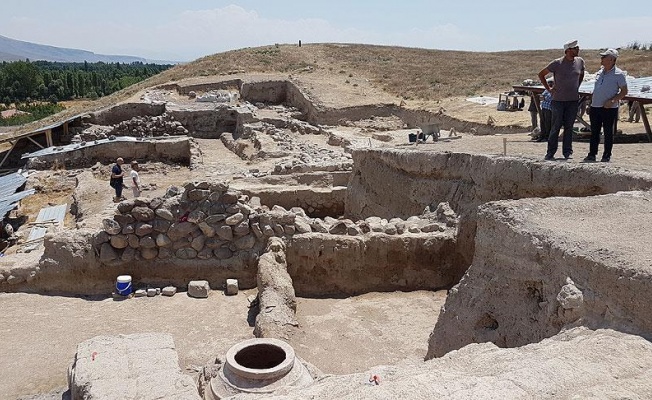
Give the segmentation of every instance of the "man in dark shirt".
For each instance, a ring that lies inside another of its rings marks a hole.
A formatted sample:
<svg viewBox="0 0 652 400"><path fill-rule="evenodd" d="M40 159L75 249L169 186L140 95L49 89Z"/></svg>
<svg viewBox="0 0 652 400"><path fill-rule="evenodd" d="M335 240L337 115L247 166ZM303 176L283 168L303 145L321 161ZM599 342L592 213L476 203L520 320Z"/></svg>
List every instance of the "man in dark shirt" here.
<svg viewBox="0 0 652 400"><path fill-rule="evenodd" d="M554 156L558 148L559 133L562 126L564 127L562 151L565 159L572 157L572 141L573 127L578 109L579 87L584 77L585 66L582 58L578 56L580 50L576 39L564 44L564 56L554 60L538 74L540 80L543 85L552 95L552 121L545 160L554 160ZM551 73L553 74L555 83L553 87L549 87L546 76Z"/></svg>
<svg viewBox="0 0 652 400"><path fill-rule="evenodd" d="M110 186L114 188L116 197L115 195L114 201L118 201L123 200L122 192L124 184L123 180L124 174L122 169L122 165L124 162L123 158L118 158L115 165L112 168L110 182Z"/></svg>

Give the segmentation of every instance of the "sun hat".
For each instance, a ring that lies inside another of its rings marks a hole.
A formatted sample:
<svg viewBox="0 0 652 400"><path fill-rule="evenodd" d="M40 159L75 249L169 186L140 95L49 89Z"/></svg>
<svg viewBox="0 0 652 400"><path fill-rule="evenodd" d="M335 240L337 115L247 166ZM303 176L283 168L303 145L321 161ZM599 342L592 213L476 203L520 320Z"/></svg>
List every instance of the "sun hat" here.
<svg viewBox="0 0 652 400"><path fill-rule="evenodd" d="M565 51L566 50L579 46L578 45L578 41L576 40L571 40L573 41L566 42L563 47Z"/></svg>
<svg viewBox="0 0 652 400"><path fill-rule="evenodd" d="M610 56L614 58L618 58L619 54L617 50L610 48L605 51L598 54L601 56Z"/></svg>

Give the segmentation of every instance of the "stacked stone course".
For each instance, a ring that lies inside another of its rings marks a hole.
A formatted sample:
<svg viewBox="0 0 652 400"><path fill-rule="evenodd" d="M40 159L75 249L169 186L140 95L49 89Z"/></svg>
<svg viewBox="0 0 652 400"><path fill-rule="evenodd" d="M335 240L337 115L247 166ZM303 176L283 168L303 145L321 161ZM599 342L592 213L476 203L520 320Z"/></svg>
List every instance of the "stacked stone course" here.
<svg viewBox="0 0 652 400"><path fill-rule="evenodd" d="M258 201L231 189L226 183L192 182L186 184L182 192L171 187L165 197L152 199L138 198L118 203L115 217L103 220L103 230L96 235L94 245L102 263L117 265L142 260L148 261L161 260L229 260L245 264L259 256L263 251L270 237L290 238L294 235L314 232L335 235L357 236L372 233L391 235L442 232L456 224L456 215L443 203L433 215L414 216L404 220L397 218L389 220L373 217L355 222L349 219L320 218L309 218L303 209L297 207L287 210L279 206L272 207L260 206ZM449 213L454 222L447 224L446 217Z"/></svg>
<svg viewBox="0 0 652 400"><path fill-rule="evenodd" d="M148 137L156 137L168 135L170 136L179 135L188 135L188 131L181 122L175 120L174 117L166 113L158 116L140 116L134 117L129 120L120 122L114 126L108 135L121 136Z"/></svg>

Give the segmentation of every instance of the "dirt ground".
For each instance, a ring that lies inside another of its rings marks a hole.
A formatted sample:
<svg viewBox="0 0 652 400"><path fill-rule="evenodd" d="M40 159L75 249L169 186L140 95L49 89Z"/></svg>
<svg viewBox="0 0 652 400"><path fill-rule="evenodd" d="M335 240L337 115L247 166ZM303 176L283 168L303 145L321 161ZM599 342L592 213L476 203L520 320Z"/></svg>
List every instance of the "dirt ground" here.
<svg viewBox="0 0 652 400"><path fill-rule="evenodd" d="M190 299L183 292L171 298L161 297L115 301L109 298L88 298L45 296L33 294L0 294L0 355L0 399L13 399L34 394L53 393L56 398L66 385L66 370L73 358L77 343L97 335L144 332L170 332L175 340L182 370L193 375L197 368L218 356L223 356L229 347L241 340L253 337L246 297L254 292L247 291L229 298L216 291L207 300ZM425 354L428 336L435 324L446 294L442 292L413 292L409 293L374 293L343 299L298 299L299 332L289 339L299 355L327 373L340 374L366 370L376 365L418 362ZM389 144L372 139L370 129L336 128L338 134L359 142L362 147L397 146L401 148L437 151L459 151L498 155L519 156L543 160L546 144L531 141L526 128L529 118L528 112L498 113L493 106L480 106L458 98L441 102L449 113L461 119L482 122L490 115L501 125L519 124L524 127L521 133L477 136L462 132L459 138L416 145L407 143L407 130L385 132L394 138ZM156 164L142 164L141 179L145 185L157 184L142 195L149 197L161 195L169 185L180 185L189 180L215 179L242 175L253 169L268 170L276 160L244 161L225 148L219 140L196 139L202 154L202 163L195 169ZM652 172L652 145L648 143L615 144L611 164L592 164L594 168L614 167ZM76 176L76 171L60 171L59 176L49 171L39 173L33 181L43 181L46 187L61 187L54 197L34 200L25 210L33 217L45 202L71 202L72 187L67 182ZM86 217L85 224L97 224L102 215L114 207L108 182L99 171L93 188L84 200ZM343 148L329 146L325 135L297 135L294 140L341 152ZM562 162L579 163L588 151L588 141L576 141L574 159ZM643 125L620 122L619 127L626 133L643 133ZM67 221L67 226L72 228L76 222ZM131 197L131 190L125 190L126 197ZM59 181L58 186L47 180Z"/></svg>
<svg viewBox="0 0 652 400"><path fill-rule="evenodd" d="M173 335L179 356L179 364L184 372L194 376L200 367L225 354L230 347L242 340L253 338L253 318L249 311L247 297L257 292L249 289L234 296L226 296L220 291L213 291L208 299L192 299L182 292L172 297L135 298L119 302L109 298L88 298L49 296L21 293L0 295L0 338L0 372L0 399L14 399L24 396L54 392L61 393L66 385L66 372L74 357L77 344L94 336L152 332L164 332ZM299 332L289 340L298 355L328 374L342 374L365 370L377 365L421 361L427 348L427 340L445 299L445 292L420 291L408 293L373 293L345 299L298 299Z"/></svg>

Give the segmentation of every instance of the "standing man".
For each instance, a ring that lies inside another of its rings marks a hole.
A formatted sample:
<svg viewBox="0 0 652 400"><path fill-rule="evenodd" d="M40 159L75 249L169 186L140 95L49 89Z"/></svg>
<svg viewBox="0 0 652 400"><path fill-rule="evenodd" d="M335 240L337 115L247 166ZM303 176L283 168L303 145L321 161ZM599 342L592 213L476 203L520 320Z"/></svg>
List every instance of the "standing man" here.
<svg viewBox="0 0 652 400"><path fill-rule="evenodd" d="M130 175L132 179L132 190L134 198L140 197L141 193L141 188L139 174L139 165L137 161L133 160L131 163L131 170Z"/></svg>
<svg viewBox="0 0 652 400"><path fill-rule="evenodd" d="M572 145L573 126L577 115L579 94L579 87L584 78L585 64L582 58L578 57L579 49L577 39L564 44L564 56L554 60L537 75L543 85L552 95L552 121L545 160L555 160L554 156L558 148L559 133L562 126L564 127L562 152L565 159L571 158L573 152ZM549 73L553 73L554 87L549 86L546 77Z"/></svg>
<svg viewBox="0 0 652 400"><path fill-rule="evenodd" d="M628 89L625 75L622 70L615 66L619 54L617 50L611 48L600 54L601 58L601 68L597 73L592 96L592 101L590 111L591 136L589 153L584 160L586 162L595 162L600 140L601 129L604 129L604 151L601 160L603 162L609 162L612 154L614 126L618 116L619 102L628 94Z"/></svg>
<svg viewBox="0 0 652 400"><path fill-rule="evenodd" d="M124 175L122 168L124 161L122 158L117 158L116 163L112 168L110 182L110 186L114 188L115 194L114 202L118 202L124 199L122 195L122 191L123 189L124 183L123 179Z"/></svg>

